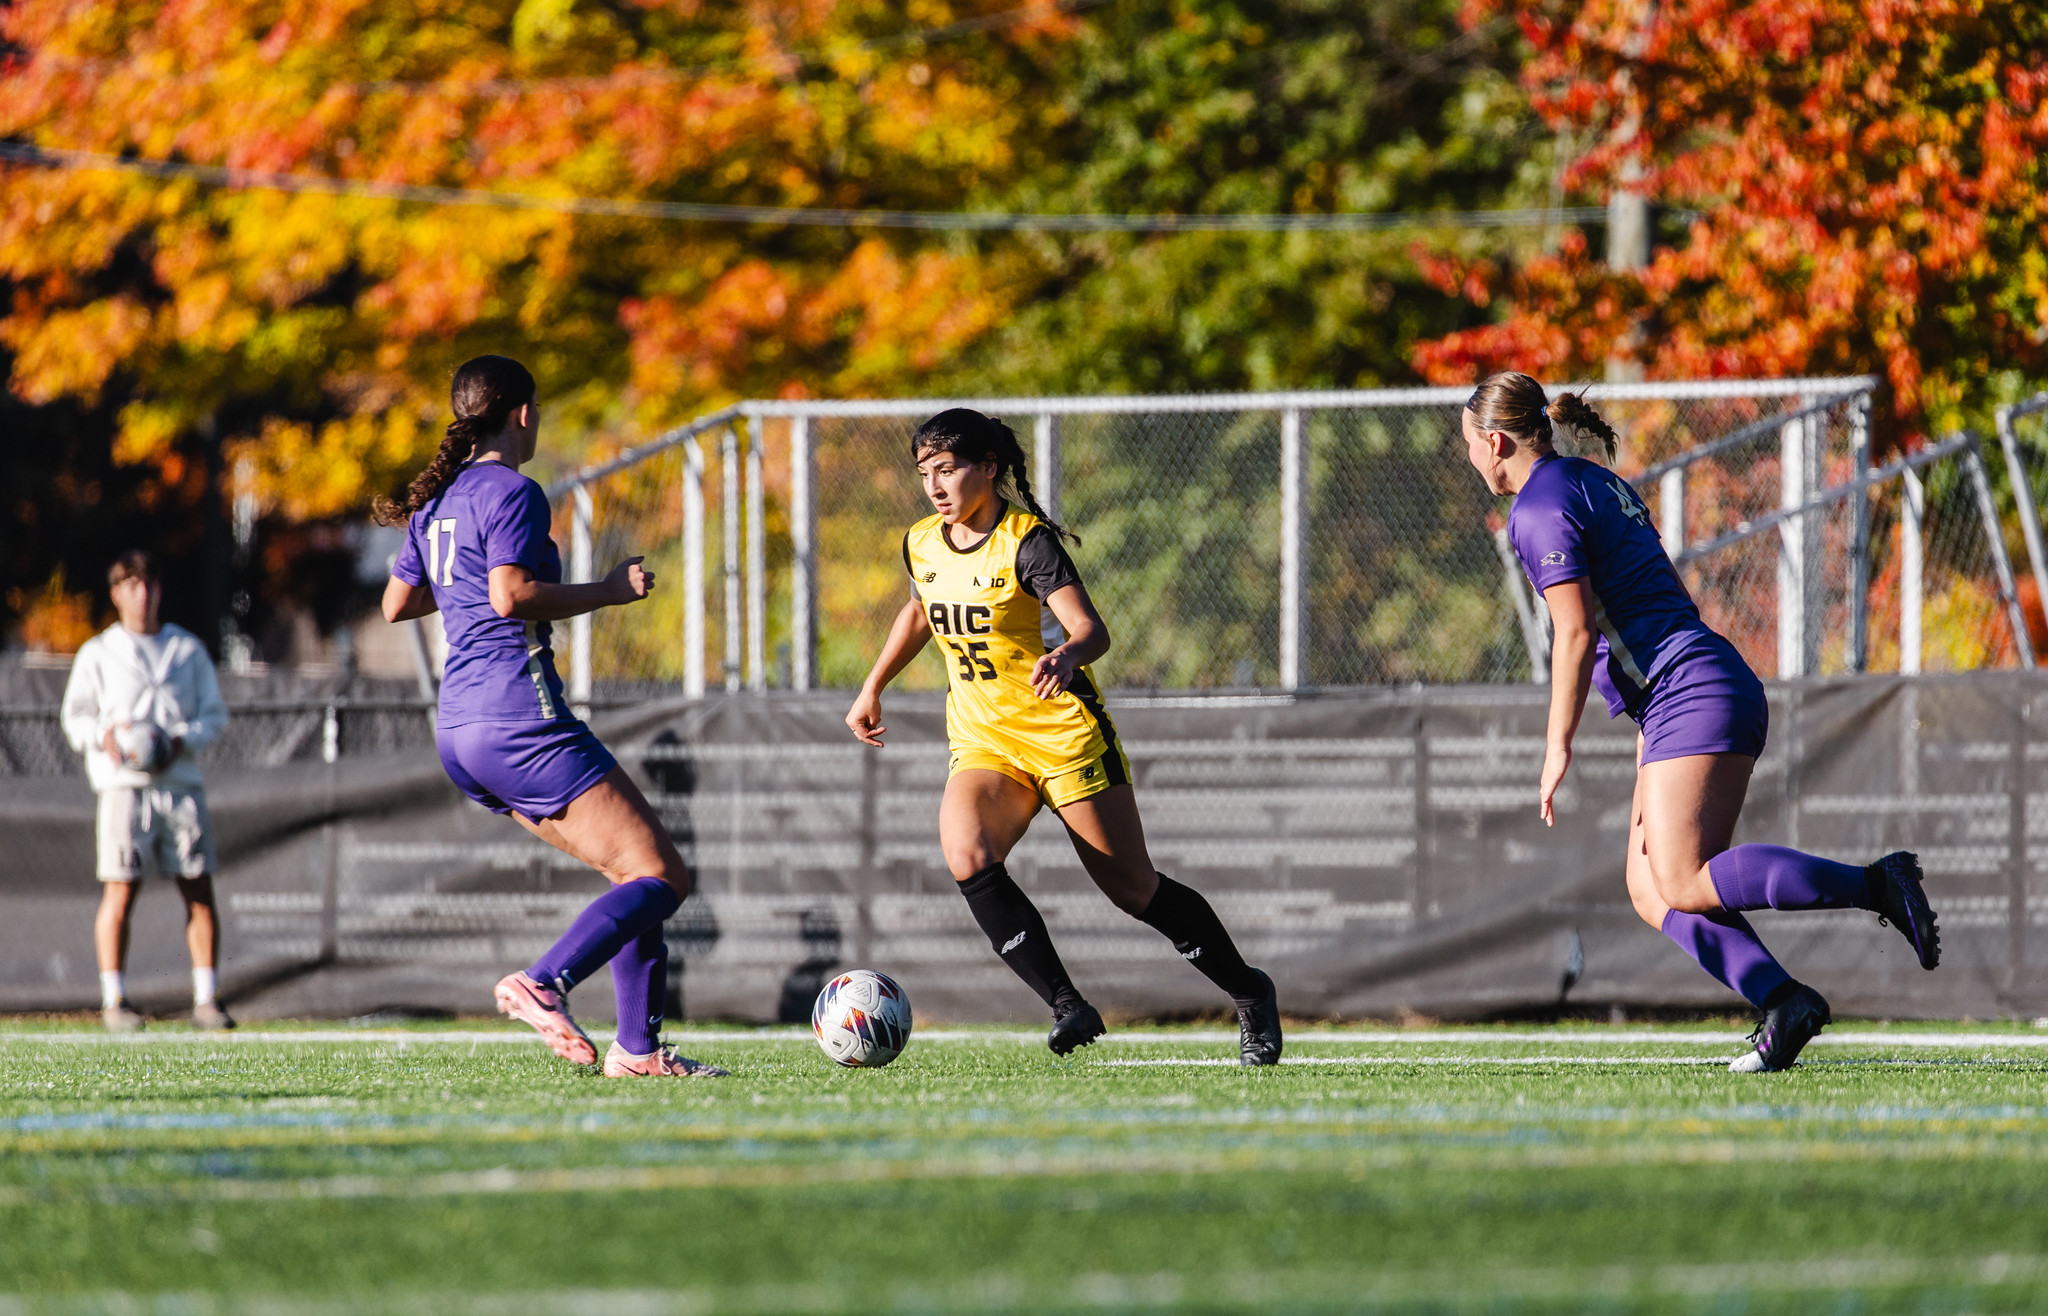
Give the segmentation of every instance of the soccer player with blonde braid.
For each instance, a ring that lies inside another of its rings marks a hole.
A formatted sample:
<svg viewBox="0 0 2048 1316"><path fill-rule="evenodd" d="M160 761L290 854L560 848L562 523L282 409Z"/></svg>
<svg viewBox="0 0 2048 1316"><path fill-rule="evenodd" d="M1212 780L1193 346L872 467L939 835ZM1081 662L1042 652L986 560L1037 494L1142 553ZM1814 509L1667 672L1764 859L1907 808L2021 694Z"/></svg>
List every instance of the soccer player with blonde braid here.
<svg viewBox="0 0 2048 1316"><path fill-rule="evenodd" d="M938 640L950 674L946 716L952 761L939 819L945 861L996 954L1053 1010L1050 1050L1063 1056L1104 1033L1102 1017L1075 989L1035 907L1003 864L1042 805L1059 815L1088 874L1117 907L1165 935L1188 962L1233 998L1240 1026L1242 1064L1271 1065L1280 1059L1282 1036L1275 989L1268 975L1247 965L1208 902L1199 893L1154 870L1148 854L1126 759L1087 664L1109 650L1110 636L1060 540L1072 537L1048 518L1030 491L1021 446L1008 425L963 407L931 417L914 434L910 452L936 513L911 527L902 549L913 588L845 722L864 744L882 745L881 691L931 640ZM1049 649L1041 633L1041 604L1057 619L1068 638Z"/></svg>
<svg viewBox="0 0 2048 1316"><path fill-rule="evenodd" d="M1553 823L1553 799L1572 762L1571 746L1590 688L1597 685L1612 717L1627 713L1639 726L1638 770L1626 862L1626 883L1636 911L1715 977L1764 1012L1749 1049L1729 1066L1738 1072L1783 1071L1832 1016L1819 992L1789 977L1740 911L1861 907L1898 926L1925 970L1939 963L1940 939L1915 855L1901 850L1859 867L1768 844L1729 845L1769 726L1764 687L1733 646L1704 623L1633 488L1605 467L1555 451L1555 426L1598 438L1612 460L1616 434L1583 398L1567 393L1551 401L1534 378L1510 371L1488 377L1473 393L1460 417L1469 460L1495 495L1515 495L1507 532L1520 561L1547 603L1554 629L1551 704L1540 790L1541 817Z"/></svg>

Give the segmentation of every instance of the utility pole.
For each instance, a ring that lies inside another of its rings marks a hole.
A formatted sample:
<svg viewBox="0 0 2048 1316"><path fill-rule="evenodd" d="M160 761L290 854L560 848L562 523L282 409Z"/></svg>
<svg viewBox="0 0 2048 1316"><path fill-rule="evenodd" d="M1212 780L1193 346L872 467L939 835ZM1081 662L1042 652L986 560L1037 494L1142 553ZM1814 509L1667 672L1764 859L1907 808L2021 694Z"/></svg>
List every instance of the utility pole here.
<svg viewBox="0 0 2048 1316"><path fill-rule="evenodd" d="M1634 69L1624 66L1616 78L1620 112L1611 138L1626 151L1617 170L1608 200L1607 263L1615 271L1640 272L1648 267L1651 247L1651 207L1644 190L1646 145L1642 140L1644 118L1641 92L1636 88ZM1631 329L1606 362L1606 378L1613 382L1641 381L1644 371L1637 351L1643 338L1639 327ZM1639 60L1647 50L1655 16L1654 0L1646 0L1633 32L1621 51L1625 61Z"/></svg>

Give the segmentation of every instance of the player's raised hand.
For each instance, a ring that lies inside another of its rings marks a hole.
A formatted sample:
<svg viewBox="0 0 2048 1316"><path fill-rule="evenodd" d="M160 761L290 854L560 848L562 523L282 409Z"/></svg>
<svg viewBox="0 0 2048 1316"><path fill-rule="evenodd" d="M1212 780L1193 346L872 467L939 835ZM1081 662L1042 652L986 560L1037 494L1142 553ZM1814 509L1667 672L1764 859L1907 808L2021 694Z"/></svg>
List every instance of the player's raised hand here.
<svg viewBox="0 0 2048 1316"><path fill-rule="evenodd" d="M1547 751L1540 784L1540 816L1547 826L1554 826L1553 799L1567 772L1571 761L1572 753L1570 746L1551 745Z"/></svg>
<svg viewBox="0 0 2048 1316"><path fill-rule="evenodd" d="M1035 661L1031 674L1031 686L1041 699L1051 699L1064 692L1074 677L1076 665L1063 647L1047 653Z"/></svg>
<svg viewBox="0 0 2048 1316"><path fill-rule="evenodd" d="M880 738L887 730L880 720L881 712L880 695L864 689L857 697L845 719L845 723L857 738L864 743L876 747L883 747L883 742Z"/></svg>
<svg viewBox="0 0 2048 1316"><path fill-rule="evenodd" d="M618 603L629 603L645 598L652 592L655 582L655 573L643 566L644 557L636 556L623 561L609 573L605 582Z"/></svg>

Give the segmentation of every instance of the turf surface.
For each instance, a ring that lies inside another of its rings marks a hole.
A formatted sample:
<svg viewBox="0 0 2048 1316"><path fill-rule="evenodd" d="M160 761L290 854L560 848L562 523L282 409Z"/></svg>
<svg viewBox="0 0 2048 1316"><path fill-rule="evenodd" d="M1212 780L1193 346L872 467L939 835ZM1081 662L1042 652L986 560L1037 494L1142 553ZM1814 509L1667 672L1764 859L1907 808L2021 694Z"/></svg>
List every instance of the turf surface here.
<svg viewBox="0 0 2048 1316"><path fill-rule="evenodd" d="M997 1310L1934 1312L2032 1309L2048 1303L2048 1030L1837 1027L1788 1075L1728 1075L1729 1028L1298 1030L1279 1070L1238 1070L1230 1035L1184 1030L1122 1031L1064 1063L1008 1031L929 1030L888 1070L838 1071L802 1033L689 1032L683 1049L736 1071L728 1080L608 1082L562 1064L514 1030L481 1023L415 1030L249 1029L225 1041L162 1028L133 1041L53 1028L0 1031L0 1294L2 1311L836 1312Z"/></svg>

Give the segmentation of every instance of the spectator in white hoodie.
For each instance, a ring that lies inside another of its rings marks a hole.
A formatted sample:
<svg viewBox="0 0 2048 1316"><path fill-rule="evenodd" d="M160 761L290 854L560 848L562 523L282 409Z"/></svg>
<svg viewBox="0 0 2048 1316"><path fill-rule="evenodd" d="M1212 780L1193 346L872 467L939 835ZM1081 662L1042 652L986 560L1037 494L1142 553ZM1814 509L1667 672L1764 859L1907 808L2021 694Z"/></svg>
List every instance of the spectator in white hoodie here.
<svg viewBox="0 0 2048 1316"><path fill-rule="evenodd" d="M68 741L85 756L89 780L97 795L98 876L104 892L94 927L102 988L104 1022L111 1031L134 1031L145 1023L126 998L123 979L133 905L139 882L152 871L175 880L185 904L187 941L193 967L194 1024L203 1029L232 1029L234 1022L217 1001L218 922L212 876L218 860L196 752L220 737L228 718L211 659L198 639L182 627L159 624L161 589L154 560L145 550L131 550L116 560L109 573L110 593L119 621L80 647L63 697L62 720Z"/></svg>

